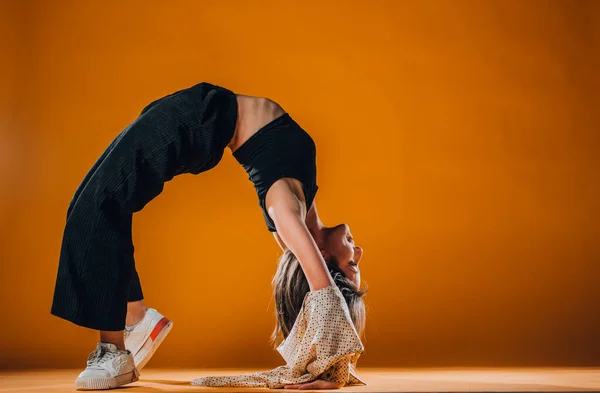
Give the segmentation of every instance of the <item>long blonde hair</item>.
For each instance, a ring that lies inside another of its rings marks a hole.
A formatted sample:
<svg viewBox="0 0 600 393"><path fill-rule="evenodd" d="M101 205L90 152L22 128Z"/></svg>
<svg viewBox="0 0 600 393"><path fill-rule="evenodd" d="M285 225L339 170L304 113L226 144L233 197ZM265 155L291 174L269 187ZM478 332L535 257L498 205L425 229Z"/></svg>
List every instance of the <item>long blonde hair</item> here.
<svg viewBox="0 0 600 393"><path fill-rule="evenodd" d="M275 348L288 336L298 315L305 296L310 290L309 284L298 260L292 252L288 250L279 258L277 270L272 280L273 292L275 300L276 324L271 336L271 343ZM360 337L363 337L366 323L366 311L363 297L367 294L368 288L360 289L339 269L335 260L325 261L329 271L345 299L349 309L351 318Z"/></svg>

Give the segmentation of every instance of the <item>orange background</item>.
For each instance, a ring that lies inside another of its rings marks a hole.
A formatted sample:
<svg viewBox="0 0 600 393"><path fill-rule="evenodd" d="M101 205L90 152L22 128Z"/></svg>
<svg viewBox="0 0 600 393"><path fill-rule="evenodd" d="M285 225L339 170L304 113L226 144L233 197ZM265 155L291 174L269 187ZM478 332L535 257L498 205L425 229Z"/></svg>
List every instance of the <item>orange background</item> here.
<svg viewBox="0 0 600 393"><path fill-rule="evenodd" d="M14 1L1 1L0 166L1 182L0 219L0 367L80 366L97 341L96 332L72 325L49 314L67 205L79 182L110 141L153 99L203 80L222 85L240 93L270 97L282 105L314 137L318 148L319 209L326 225L347 221L366 252L362 264L363 279L370 286L366 350L358 366L600 365L599 127L600 1L288 1L176 1ZM275 367L282 361L267 343L274 322L270 283L280 251L263 224L252 185L228 151L216 170L197 176L181 176L166 185L164 193L133 219L136 258L148 304L175 320L175 328L150 365L202 367Z"/></svg>

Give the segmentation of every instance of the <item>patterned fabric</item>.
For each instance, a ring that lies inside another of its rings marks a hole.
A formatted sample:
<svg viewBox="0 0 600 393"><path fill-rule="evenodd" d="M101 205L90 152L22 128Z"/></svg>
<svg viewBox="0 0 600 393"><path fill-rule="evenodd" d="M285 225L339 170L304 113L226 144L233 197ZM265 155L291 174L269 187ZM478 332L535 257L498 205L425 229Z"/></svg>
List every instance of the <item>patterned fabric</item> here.
<svg viewBox="0 0 600 393"><path fill-rule="evenodd" d="M194 379L191 384L201 386L258 387L279 388L292 384L304 383L319 379L342 382L346 385L367 385L356 375L356 362L365 349L352 322L348 308L342 294L336 284L306 294L302 307L289 335L277 348L287 364L269 371L235 376L211 376Z"/></svg>

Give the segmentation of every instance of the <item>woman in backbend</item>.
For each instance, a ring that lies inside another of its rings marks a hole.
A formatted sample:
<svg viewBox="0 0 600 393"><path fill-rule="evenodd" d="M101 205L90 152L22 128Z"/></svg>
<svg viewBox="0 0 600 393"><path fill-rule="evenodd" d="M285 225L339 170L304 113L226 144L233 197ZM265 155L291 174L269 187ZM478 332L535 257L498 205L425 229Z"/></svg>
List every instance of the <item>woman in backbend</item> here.
<svg viewBox="0 0 600 393"><path fill-rule="evenodd" d="M164 183L183 173L199 174L216 166L221 159L225 148L230 148L238 162L244 167L255 187L267 226L279 244L292 252L299 262L312 292L335 284L325 262L334 263L348 279L359 284L360 280L358 265L362 255L362 249L354 245L348 226L324 227L318 217L314 202L317 187L316 182L315 145L310 136L276 103L265 98L237 95L227 89L207 83L201 83L156 100L143 109L139 117L118 135L92 167L76 191L68 208L52 308L52 314L82 326L100 331L100 340L95 351L88 358L87 368L76 379L76 387L83 389L104 389L113 388L138 380L139 368L144 366L173 324L154 309L146 310L139 278L135 268L132 238L132 215L161 193ZM323 388L339 387L324 381Z"/></svg>

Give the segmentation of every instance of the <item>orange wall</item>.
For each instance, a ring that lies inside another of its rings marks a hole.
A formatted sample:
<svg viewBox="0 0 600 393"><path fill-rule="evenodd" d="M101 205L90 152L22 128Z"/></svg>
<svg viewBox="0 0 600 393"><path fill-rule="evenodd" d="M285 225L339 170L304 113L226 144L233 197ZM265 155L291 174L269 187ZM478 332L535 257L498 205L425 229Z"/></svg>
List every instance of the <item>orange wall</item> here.
<svg viewBox="0 0 600 393"><path fill-rule="evenodd" d="M0 204L0 311L0 367L78 366L95 344L97 334L53 317L49 313L67 204L81 179L114 136L151 100L200 81L217 83L241 93L267 96L279 102L317 141L320 191L317 200L325 224L347 221L366 252L362 265L364 281L371 286L366 349L359 366L558 365L600 365L599 261L599 100L600 9L597 2L515 1L355 1L325 2L210 1L150 2L14 1L1 2L2 53L1 114L2 190ZM253 187L228 151L219 168L199 176L179 176L134 221L136 257L148 303L175 320L175 329L151 364L155 366L223 367L273 367L281 360L267 343L273 323L270 283L279 249L264 227Z"/></svg>

